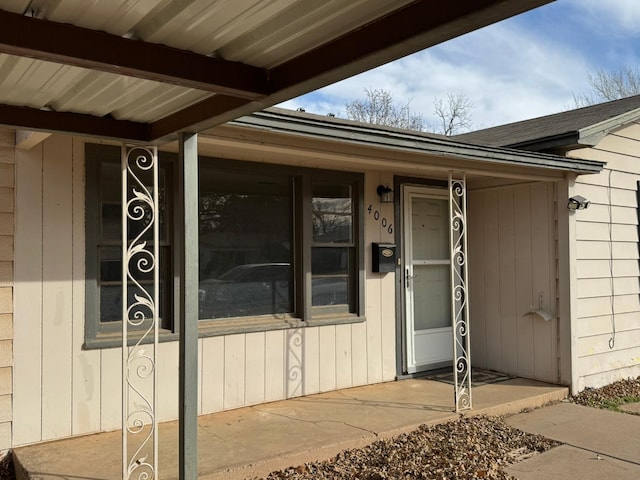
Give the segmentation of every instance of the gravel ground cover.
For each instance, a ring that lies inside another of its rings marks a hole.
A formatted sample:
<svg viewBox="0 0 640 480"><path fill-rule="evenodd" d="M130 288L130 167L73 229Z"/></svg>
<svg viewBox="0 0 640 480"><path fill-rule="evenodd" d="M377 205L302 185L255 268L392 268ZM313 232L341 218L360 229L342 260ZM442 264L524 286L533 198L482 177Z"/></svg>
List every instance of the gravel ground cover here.
<svg viewBox="0 0 640 480"><path fill-rule="evenodd" d="M609 410L620 411L620 406L630 403L640 402L640 376L639 378L622 380L600 388L594 389L589 388L574 396L570 400L578 404L586 406L609 409Z"/></svg>
<svg viewBox="0 0 640 480"><path fill-rule="evenodd" d="M421 426L417 430L391 439L379 440L364 448L345 451L328 461L310 463L271 473L266 480L290 479L295 480L327 479L372 480L403 479L512 479L502 469L506 466L559 445L559 443L537 435L532 435L510 427L499 417L467 417L456 421L430 426Z"/></svg>
<svg viewBox="0 0 640 480"><path fill-rule="evenodd" d="M513 479L502 468L557 446L558 442L535 435L531 435L506 425L501 417L468 417L457 421L428 427L423 425L415 431L392 439L377 441L368 447L345 451L328 461L310 463L270 473L265 480L293 480L330 479L334 480L441 479ZM640 378L619 381L601 388L585 390L569 400L582 405L619 411L619 406L634 402L640 402Z"/></svg>

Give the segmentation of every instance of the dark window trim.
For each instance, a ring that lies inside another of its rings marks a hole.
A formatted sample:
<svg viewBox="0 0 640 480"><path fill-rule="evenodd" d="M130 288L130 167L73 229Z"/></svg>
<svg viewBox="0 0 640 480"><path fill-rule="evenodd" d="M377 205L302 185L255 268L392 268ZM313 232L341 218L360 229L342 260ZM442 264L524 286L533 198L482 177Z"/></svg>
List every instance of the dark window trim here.
<svg viewBox="0 0 640 480"><path fill-rule="evenodd" d="M238 317L223 319L199 321L199 338L244 333L365 322L365 297L364 206L364 173L250 162L201 156L200 163L206 168L209 161L214 168L239 172L252 171L288 175L294 179L293 199L295 203L293 233L294 248L293 259L301 264L294 274L294 309L298 315L274 315ZM352 312L334 312L324 309L314 310L311 306L311 246L312 242L311 187L313 179L330 182L350 184L353 189L353 198L356 204L353 214L355 255L354 264L355 284L350 287L356 294ZM121 147L86 143L85 148L85 269L85 349L121 347L121 322L99 327L98 314L98 286L97 279L99 263L97 246L98 240L99 219L94 217L89 221L89 215L94 215L99 204L99 167L104 159L113 159L114 150L120 151ZM173 243L171 271L173 276L173 296L167 307L174 313L170 329L161 329L159 340L163 342L177 341L179 328L178 302L174 300L179 287L176 264L181 246L176 233L177 220L174 215L171 239ZM159 152L161 159L174 159L176 154ZM174 212L177 198L174 194L171 207ZM172 191L177 192L175 185L171 184ZM336 181L338 171L341 177Z"/></svg>

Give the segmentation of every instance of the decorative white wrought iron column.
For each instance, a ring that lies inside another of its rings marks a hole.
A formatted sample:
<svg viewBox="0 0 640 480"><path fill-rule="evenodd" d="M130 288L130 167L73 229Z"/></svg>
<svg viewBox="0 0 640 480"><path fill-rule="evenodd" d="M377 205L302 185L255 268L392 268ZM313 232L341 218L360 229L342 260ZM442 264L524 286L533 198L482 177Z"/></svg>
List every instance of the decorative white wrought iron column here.
<svg viewBox="0 0 640 480"><path fill-rule="evenodd" d="M157 383L156 358L158 350L159 247L158 208L158 159L156 147L123 146L121 159L122 193L122 368L122 479L152 480L158 478L158 433L156 412L157 396ZM130 339L130 329L135 332Z"/></svg>
<svg viewBox="0 0 640 480"><path fill-rule="evenodd" d="M466 184L466 177L464 173L458 174L450 172L449 176L450 250L452 323L453 329L453 343L455 403L456 411L472 409L469 315L469 301L467 258Z"/></svg>

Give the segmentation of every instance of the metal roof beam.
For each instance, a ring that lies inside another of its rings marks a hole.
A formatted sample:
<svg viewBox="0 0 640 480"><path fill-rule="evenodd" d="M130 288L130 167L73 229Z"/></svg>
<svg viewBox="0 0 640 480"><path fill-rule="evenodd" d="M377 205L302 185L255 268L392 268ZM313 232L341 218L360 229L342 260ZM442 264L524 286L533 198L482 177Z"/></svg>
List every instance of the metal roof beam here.
<svg viewBox="0 0 640 480"><path fill-rule="evenodd" d="M6 105L0 104L0 125L25 128L31 130L40 130L54 132L88 135L98 137L115 138L140 142L149 141L149 128L147 124L124 120L118 120L106 117L97 117L92 115L63 112L56 112L25 107Z"/></svg>
<svg viewBox="0 0 640 480"><path fill-rule="evenodd" d="M325 77L331 72L331 78L348 76L423 49L550 2L555 0L520 0L516 2L506 2L502 0L482 0L450 2L426 0L417 0L412 3L332 41L271 70L270 79L273 90L277 92ZM353 66L357 62L357 71Z"/></svg>
<svg viewBox="0 0 640 480"><path fill-rule="evenodd" d="M166 46L118 36L98 31L20 15L0 10L0 52L4 53L149 80L250 99L260 98L268 93L267 73L264 69L236 62L232 62Z"/></svg>

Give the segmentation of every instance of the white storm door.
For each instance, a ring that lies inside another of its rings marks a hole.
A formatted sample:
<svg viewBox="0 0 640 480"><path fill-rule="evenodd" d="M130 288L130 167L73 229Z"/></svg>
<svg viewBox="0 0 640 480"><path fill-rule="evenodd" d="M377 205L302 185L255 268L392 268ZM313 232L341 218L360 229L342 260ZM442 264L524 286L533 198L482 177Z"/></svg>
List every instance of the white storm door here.
<svg viewBox="0 0 640 480"><path fill-rule="evenodd" d="M453 359L452 344L452 337L449 238L449 205L447 193L432 189L417 187L404 187L404 276L406 324L406 363L407 371L411 373L450 365Z"/></svg>

